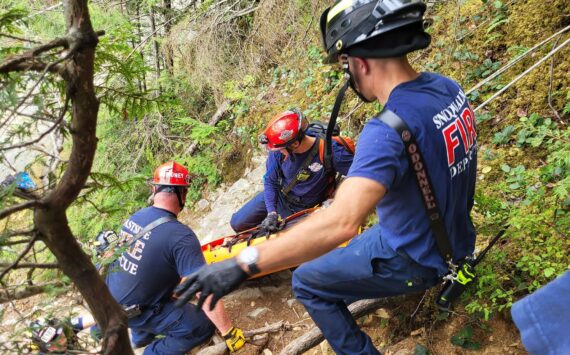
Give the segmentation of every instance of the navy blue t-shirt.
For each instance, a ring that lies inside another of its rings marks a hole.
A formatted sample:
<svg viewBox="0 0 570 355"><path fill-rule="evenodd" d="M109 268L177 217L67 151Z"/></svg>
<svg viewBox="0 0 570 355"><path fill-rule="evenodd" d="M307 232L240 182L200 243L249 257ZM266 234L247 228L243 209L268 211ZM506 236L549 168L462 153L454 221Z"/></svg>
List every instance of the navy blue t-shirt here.
<svg viewBox="0 0 570 355"><path fill-rule="evenodd" d="M295 177L305 160L310 155L313 148L312 147L304 153L299 154L295 154L295 159L284 158L282 153L278 151L274 151L270 152L266 164L267 173L264 177L264 193L266 208L268 212L272 212L276 211L276 205L277 197L282 188L286 187ZM306 180L298 182L287 195L294 199L299 199L304 205L315 205L323 201L328 187L328 183L325 169L317 153L309 165L307 171L310 174ZM353 161L354 155L345 149L343 145L333 140L333 156L332 163L333 169L346 176ZM283 175L283 181L279 182L279 168ZM318 145L318 139L313 143Z"/></svg>
<svg viewBox="0 0 570 355"><path fill-rule="evenodd" d="M421 73L417 79L398 85L391 93L385 107L395 113L407 123L417 140L434 187L437 201L444 217L455 261L473 253L475 241L475 230L469 215L473 205L476 176L477 145L474 114L463 91L457 83L450 79L433 73ZM447 268L437 249L415 178L410 171L402 140L394 129L374 117L366 124L359 138L354 161L348 176L369 178L380 183L387 189L387 193L377 206L377 212L382 235L394 250L404 252L421 265L438 269L441 274L446 272Z"/></svg>
<svg viewBox="0 0 570 355"><path fill-rule="evenodd" d="M191 228L175 220L160 225L139 239L110 266L106 282L113 296L119 304L128 305L138 304L145 306L151 306L169 299L173 290L180 281L181 277L189 275L205 264L199 241ZM135 213L123 224L120 235L122 241L124 237L128 240L149 224L162 217L169 215L176 217L171 212L155 207L147 207Z"/></svg>

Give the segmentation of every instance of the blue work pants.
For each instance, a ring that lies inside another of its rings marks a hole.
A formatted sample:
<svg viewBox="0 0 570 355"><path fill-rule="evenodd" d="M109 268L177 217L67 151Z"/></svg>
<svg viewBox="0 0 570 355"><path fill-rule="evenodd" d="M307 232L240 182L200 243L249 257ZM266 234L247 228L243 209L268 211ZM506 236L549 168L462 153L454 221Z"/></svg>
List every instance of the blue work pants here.
<svg viewBox="0 0 570 355"><path fill-rule="evenodd" d="M132 334L132 343L134 348L146 346L143 355L183 355L195 347L205 342L210 339L214 332L214 326L202 310L198 310L193 304L187 304L181 308L174 308L174 302L170 302L165 304L161 312L157 314L152 314L153 310L149 310L145 312L140 316L128 321ZM155 339L157 335L164 336L159 339Z"/></svg>
<svg viewBox="0 0 570 355"><path fill-rule="evenodd" d="M570 339L569 335L570 319L570 271L567 272L541 288L534 293L514 303L511 310L513 319L521 334L522 341L527 351L531 354L555 355L560 354L570 354Z"/></svg>
<svg viewBox="0 0 570 355"><path fill-rule="evenodd" d="M233 230L237 233L258 226L266 217L268 213L265 205L264 196L264 192L261 192L243 206L235 213L231 216L230 224ZM291 206L285 201L283 196L280 193L277 202L277 207L276 205L277 212L283 219L306 208L303 207L297 207Z"/></svg>
<svg viewBox="0 0 570 355"><path fill-rule="evenodd" d="M292 286L295 296L302 303L333 349L338 354L379 354L369 337L360 329L346 306L358 300L385 297L421 291L434 286L438 281L437 271L420 265L402 253L398 253L388 246L380 234L379 226L377 225L353 239L345 248L338 248L314 260L301 265L293 274Z"/></svg>

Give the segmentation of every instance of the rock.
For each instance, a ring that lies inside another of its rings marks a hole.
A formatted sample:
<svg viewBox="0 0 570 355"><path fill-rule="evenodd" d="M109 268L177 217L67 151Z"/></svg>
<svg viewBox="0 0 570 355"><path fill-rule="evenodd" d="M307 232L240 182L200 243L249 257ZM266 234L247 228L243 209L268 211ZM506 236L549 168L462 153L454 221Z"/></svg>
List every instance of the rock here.
<svg viewBox="0 0 570 355"><path fill-rule="evenodd" d="M210 206L210 202L209 201L205 199L202 199L197 202L196 207L198 211L204 211Z"/></svg>
<svg viewBox="0 0 570 355"><path fill-rule="evenodd" d="M424 330L423 326L422 328L417 329L411 332L410 335L413 336L417 336L421 335L424 331Z"/></svg>
<svg viewBox="0 0 570 355"><path fill-rule="evenodd" d="M290 294L291 290L291 286L289 285L283 285L278 287L274 286L265 286L260 288L261 292L265 294Z"/></svg>
<svg viewBox="0 0 570 355"><path fill-rule="evenodd" d="M269 311L269 308L265 307L260 307L262 308L258 308L247 314L247 316L253 319L256 319Z"/></svg>
<svg viewBox="0 0 570 355"><path fill-rule="evenodd" d="M266 345L269 339L269 335L266 333L264 334L260 334L256 335L252 338L250 342L255 345L261 347Z"/></svg>
<svg viewBox="0 0 570 355"><path fill-rule="evenodd" d="M414 354L410 351L406 349L402 349L398 350L395 354L394 352L394 355L410 355Z"/></svg>
<svg viewBox="0 0 570 355"><path fill-rule="evenodd" d="M374 313L381 318L388 319L392 318L391 317L389 313L388 313L386 309L382 308L380 308Z"/></svg>
<svg viewBox="0 0 570 355"><path fill-rule="evenodd" d="M297 303L299 302L295 299L289 299L288 301L287 299L287 304L289 308L292 308L295 303Z"/></svg>
<svg viewBox="0 0 570 355"><path fill-rule="evenodd" d="M256 342L259 341L263 340L268 339L269 335L266 333L262 334L260 334L253 336L252 340Z"/></svg>
<svg viewBox="0 0 570 355"><path fill-rule="evenodd" d="M302 328L298 326L295 327L291 330L295 331L299 331L303 329Z"/></svg>
<svg viewBox="0 0 570 355"><path fill-rule="evenodd" d="M263 355L273 355L272 351L266 348L266 349L263 350Z"/></svg>
<svg viewBox="0 0 570 355"><path fill-rule="evenodd" d="M245 300L258 299L263 297L263 295L262 291L258 288L243 288L236 291L225 297L225 299L230 300Z"/></svg>

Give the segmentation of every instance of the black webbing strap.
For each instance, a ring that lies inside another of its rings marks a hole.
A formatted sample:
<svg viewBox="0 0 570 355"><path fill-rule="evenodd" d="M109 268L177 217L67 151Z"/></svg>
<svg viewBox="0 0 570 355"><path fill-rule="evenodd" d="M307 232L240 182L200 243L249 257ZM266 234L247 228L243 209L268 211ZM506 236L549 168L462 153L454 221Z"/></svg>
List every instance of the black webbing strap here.
<svg viewBox="0 0 570 355"><path fill-rule="evenodd" d="M416 140L406 123L398 116L390 110L384 109L378 117L378 119L397 131L404 144L407 158L411 169L416 179L417 185L420 191L425 209L429 219L430 227L435 237L437 246L440 253L443 258L448 264L452 263L452 250L444 221L439 208L436 198L434 188L428 173L426 164Z"/></svg>
<svg viewBox="0 0 570 355"><path fill-rule="evenodd" d="M324 165L327 175L331 175L334 174L332 163L332 137L333 133L341 106L343 100L346 92L349 86L349 80L345 78L345 82L340 89L335 101L328 124L325 139Z"/></svg>
<svg viewBox="0 0 570 355"><path fill-rule="evenodd" d="M174 221L177 218L171 215L167 215L157 219L147 225L140 231L136 234L133 237L126 246L126 249L128 249L138 240L146 234L154 229L159 226L170 221Z"/></svg>
<svg viewBox="0 0 570 355"><path fill-rule="evenodd" d="M316 140L312 148L310 153L303 162L294 177L288 185L281 190L281 191L285 196L298 184L299 180L299 176L302 172L306 170L318 152L319 151L320 139L316 136Z"/></svg>
<svg viewBox="0 0 570 355"><path fill-rule="evenodd" d="M147 225L140 231L133 236L133 237L124 248L124 250L129 250L132 245L138 240L146 234L151 231L155 228L167 222L176 220L176 216L168 215L157 219ZM110 259L108 263L104 262L101 263L102 265L99 271L101 275L106 275L107 267L117 259L117 255L113 255L111 260Z"/></svg>

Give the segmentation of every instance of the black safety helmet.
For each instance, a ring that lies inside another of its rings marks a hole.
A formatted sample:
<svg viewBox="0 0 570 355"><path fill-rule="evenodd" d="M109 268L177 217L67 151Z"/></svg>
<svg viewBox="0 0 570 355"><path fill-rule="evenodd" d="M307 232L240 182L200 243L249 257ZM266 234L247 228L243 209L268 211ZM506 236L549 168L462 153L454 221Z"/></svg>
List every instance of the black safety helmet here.
<svg viewBox="0 0 570 355"><path fill-rule="evenodd" d="M320 19L320 26L323 42L327 55L325 62L330 63L336 61L338 55L344 53L353 56L368 58L378 58L399 57L415 50L426 48L430 42L431 38L424 30L424 24L423 15L427 7L421 0L338 0L334 5L324 11Z"/></svg>

